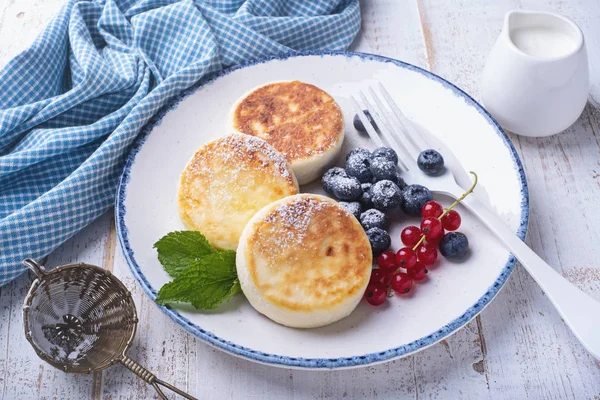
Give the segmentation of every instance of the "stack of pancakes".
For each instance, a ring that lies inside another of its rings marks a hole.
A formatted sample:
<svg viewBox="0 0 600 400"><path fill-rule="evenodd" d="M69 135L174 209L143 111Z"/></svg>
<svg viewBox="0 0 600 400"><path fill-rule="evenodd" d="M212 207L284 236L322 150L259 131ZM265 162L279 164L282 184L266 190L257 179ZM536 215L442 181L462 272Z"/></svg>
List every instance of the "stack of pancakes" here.
<svg viewBox="0 0 600 400"><path fill-rule="evenodd" d="M238 132L210 142L196 152L181 175L178 193L178 202L181 219L187 228L200 231L214 246L224 249L237 249L236 266L242 290L254 308L276 322L293 327L318 327L337 321L353 311L363 294L370 277L372 261L370 244L358 220L328 197L310 194L298 194L298 185L317 179L339 152L344 135L342 114L337 104L330 95L315 86L297 81L273 83L259 87L239 100L232 111L231 127Z"/></svg>

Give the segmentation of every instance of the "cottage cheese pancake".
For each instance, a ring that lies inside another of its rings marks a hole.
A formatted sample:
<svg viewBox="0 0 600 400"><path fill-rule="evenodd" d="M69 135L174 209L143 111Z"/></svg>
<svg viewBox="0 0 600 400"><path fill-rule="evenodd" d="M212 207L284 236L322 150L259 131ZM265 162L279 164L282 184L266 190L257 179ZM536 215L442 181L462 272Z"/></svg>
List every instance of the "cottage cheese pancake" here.
<svg viewBox="0 0 600 400"><path fill-rule="evenodd" d="M237 271L243 292L254 308L276 322L291 327L306 328L324 326L343 318L352 312L362 297L370 277L372 261L371 248L366 235L356 218L332 200L323 196L311 194L300 194L282 199L261 209L248 223L242 234L236 256Z"/></svg>
<svg viewBox="0 0 600 400"><path fill-rule="evenodd" d="M246 95L237 103L232 112L231 122L234 130L264 139L285 155L290 163L300 184L304 184L319 178L325 168L339 152L344 136L344 127L342 114L338 105L330 95L316 86L298 81L271 83L260 87Z"/></svg>
<svg viewBox="0 0 600 400"><path fill-rule="evenodd" d="M219 248L236 250L240 236L246 224L257 211L276 200L298 193L298 185L290 166L284 156L263 140L249 135L233 134L212 141L198 149L181 174L178 192L178 204L180 216L185 226L189 229L200 231L210 243Z"/></svg>

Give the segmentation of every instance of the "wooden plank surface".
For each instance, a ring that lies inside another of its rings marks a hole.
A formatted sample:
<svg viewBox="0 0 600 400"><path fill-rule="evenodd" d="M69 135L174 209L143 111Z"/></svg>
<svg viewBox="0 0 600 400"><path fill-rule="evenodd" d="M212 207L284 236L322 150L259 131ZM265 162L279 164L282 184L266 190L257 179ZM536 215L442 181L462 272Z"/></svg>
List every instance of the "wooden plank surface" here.
<svg viewBox="0 0 600 400"><path fill-rule="evenodd" d="M145 296L129 272L114 237L114 225L109 212L49 256L49 265L81 261L102 265L113 270L132 291L140 317L139 330L130 355L163 378L202 398L343 398L516 399L600 399L600 364L589 356L564 325L541 291L524 270L518 268L500 295L477 319L446 340L411 357L372 367L346 371L313 372L277 369L242 360L213 349L176 326ZM394 57L427 68L456 83L474 96L478 96L479 77L487 54L500 31L504 13L511 8L527 8L557 11L574 19L584 30L590 55L592 88L590 104L578 122L563 134L545 139L528 139L512 136L524 163L530 187L531 218L528 242L535 250L573 282L600 300L600 251L596 244L600 239L600 201L600 110L596 105L600 100L600 3L594 0L565 1L551 0L463 0L450 2L443 0L362 0L363 28L351 49ZM0 290L0 399L139 399L156 398L151 390L120 365L91 376L70 376L43 364L35 355L22 334L21 305L31 279L26 274ZM0 0L0 66L31 42L61 4L61 0Z"/></svg>
<svg viewBox="0 0 600 400"><path fill-rule="evenodd" d="M523 161L529 183L531 216L528 243L552 265L593 296L600 299L600 253L595 245L600 234L597 196L598 192L597 162L600 154L597 133L598 110L590 105L578 121L567 131L554 137L541 139L511 136ZM486 341L485 369L489 377L489 392L492 397L519 398L592 398L600 393L600 370L597 363L579 344L530 276L518 267L501 295L481 315L481 333ZM429 26L434 71L456 83L477 98L480 75L488 52L500 32L504 13L517 6L563 13L580 24L588 40L593 76L597 76L594 63L598 58L598 22L600 6L597 2L584 2L586 6L572 2L506 1L482 2L478 0L461 1L461 13L456 12L456 4L440 0L422 0L423 24ZM592 96L597 95L598 79L592 78Z"/></svg>

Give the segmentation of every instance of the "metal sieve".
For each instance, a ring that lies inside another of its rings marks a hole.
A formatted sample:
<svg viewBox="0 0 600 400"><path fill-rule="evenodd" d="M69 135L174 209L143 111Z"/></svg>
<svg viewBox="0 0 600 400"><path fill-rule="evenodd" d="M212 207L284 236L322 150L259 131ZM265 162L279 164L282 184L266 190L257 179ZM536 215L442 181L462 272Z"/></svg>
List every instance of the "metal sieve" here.
<svg viewBox="0 0 600 400"><path fill-rule="evenodd" d="M37 278L33 283L25 299L23 310L25 334L38 356L53 366L69 373L89 373L101 370L120 362L139 377L154 387L161 399L168 399L159 386L163 386L188 399L196 400L192 396L159 379L152 373L125 355L135 335L138 320L135 306L131 294L119 279L108 271L96 266L81 263L61 266L49 271L32 259L26 259L23 263L34 272Z"/></svg>

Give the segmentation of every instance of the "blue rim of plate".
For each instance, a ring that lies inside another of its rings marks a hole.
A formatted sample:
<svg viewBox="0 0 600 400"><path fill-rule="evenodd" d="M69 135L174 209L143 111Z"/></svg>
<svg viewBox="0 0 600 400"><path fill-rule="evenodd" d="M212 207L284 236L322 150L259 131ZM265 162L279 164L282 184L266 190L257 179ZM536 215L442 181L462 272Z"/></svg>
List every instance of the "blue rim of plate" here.
<svg viewBox="0 0 600 400"><path fill-rule="evenodd" d="M136 262L134 252L129 243L127 228L124 221L126 212L125 203L131 168L139 151L155 126L159 125L166 114L177 107L182 100L200 88L234 71L274 60L284 60L297 57L318 56L340 56L389 63L421 74L440 83L456 95L464 99L469 106L473 107L494 127L497 134L503 139L505 146L509 149L521 181L521 217L517 235L523 241L528 227L529 211L529 196L525 173L518 155L509 138L492 116L476 101L464 91L439 76L416 66L394 59L366 53L337 51L305 51L272 56L252 61L229 68L200 81L180 94L158 112L143 129L133 145L118 184L115 207L117 235L126 260L133 274L149 297L154 301L158 292L152 287ZM267 353L244 347L223 339L203 329L183 316L176 310L168 306L156 305L173 320L187 331L211 345L234 355L261 363L284 367L311 369L330 369L347 368L378 363L405 356L425 348L448 336L465 325L479 313L495 296L503 286L515 267L516 260L512 253L497 279L481 298L460 316L431 334L399 347L380 352L341 358L312 358L290 357Z"/></svg>

